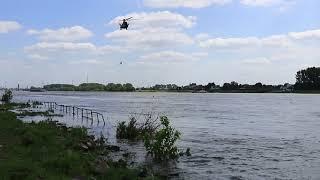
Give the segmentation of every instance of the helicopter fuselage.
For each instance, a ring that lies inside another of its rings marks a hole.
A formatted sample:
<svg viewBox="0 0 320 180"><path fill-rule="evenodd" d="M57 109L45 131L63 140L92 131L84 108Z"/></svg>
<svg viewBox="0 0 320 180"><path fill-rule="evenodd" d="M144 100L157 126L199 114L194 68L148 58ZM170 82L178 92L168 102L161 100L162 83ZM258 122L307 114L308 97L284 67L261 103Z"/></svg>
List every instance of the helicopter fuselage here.
<svg viewBox="0 0 320 180"><path fill-rule="evenodd" d="M120 24L120 30L125 29L127 30L129 26L130 25L126 22L122 22L124 23Z"/></svg>

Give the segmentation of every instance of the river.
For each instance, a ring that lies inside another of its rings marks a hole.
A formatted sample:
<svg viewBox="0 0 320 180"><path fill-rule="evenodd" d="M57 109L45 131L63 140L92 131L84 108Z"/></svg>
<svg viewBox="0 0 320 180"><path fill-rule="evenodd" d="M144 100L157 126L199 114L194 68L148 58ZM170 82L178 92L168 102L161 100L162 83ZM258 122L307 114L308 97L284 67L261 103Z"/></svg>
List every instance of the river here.
<svg viewBox="0 0 320 180"><path fill-rule="evenodd" d="M182 157L176 165L175 171L180 173L175 179L295 179L299 180L306 179L320 179L320 95L292 94L203 94L181 93L119 93L97 92L14 92L14 100L19 101L35 100L42 101L52 101L62 104L87 107L103 113L108 122L107 127L92 128L92 131L107 133L108 138L112 141L114 140L114 127L119 120L128 120L129 115L133 113L145 113L150 112L164 114L168 116L174 127L183 133L179 145L181 149L191 148L192 157ZM136 148L137 152L143 151L143 148Z"/></svg>

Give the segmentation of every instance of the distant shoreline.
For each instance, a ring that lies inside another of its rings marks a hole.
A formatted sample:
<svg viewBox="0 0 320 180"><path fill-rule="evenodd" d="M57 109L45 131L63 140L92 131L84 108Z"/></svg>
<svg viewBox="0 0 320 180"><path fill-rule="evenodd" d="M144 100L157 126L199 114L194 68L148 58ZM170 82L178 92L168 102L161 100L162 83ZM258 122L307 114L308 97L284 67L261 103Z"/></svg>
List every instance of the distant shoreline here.
<svg viewBox="0 0 320 180"><path fill-rule="evenodd" d="M239 91L235 90L227 91L206 92L202 92L184 91L170 91L152 90L145 90L127 91L65 91L61 90L53 91L35 91L25 90L21 90L19 91L36 92L97 92L95 93L102 92L108 92L113 93L111 92L118 93L134 93L132 92L139 93L183 93L202 94L320 94L320 90L314 90L296 91L289 92L273 91L264 92L258 91Z"/></svg>

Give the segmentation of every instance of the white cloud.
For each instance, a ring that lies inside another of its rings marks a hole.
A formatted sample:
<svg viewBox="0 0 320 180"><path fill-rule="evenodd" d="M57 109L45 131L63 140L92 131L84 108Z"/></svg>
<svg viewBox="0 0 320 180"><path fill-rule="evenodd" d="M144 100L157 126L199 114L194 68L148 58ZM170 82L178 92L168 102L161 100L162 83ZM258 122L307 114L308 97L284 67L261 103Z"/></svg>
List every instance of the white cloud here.
<svg viewBox="0 0 320 180"><path fill-rule="evenodd" d="M110 45L103 45L105 46L96 47L96 53L101 55L115 53L124 53L128 52L128 49L123 47Z"/></svg>
<svg viewBox="0 0 320 180"><path fill-rule="evenodd" d="M54 60L73 58L79 58L81 59L85 57L87 58L90 57L102 57L105 55L115 54L120 53L125 53L128 51L127 50L117 46L106 45L102 46L97 46L91 43L84 43L64 42L40 42L33 45L25 47L24 50L27 55L28 58L37 60L56 59Z"/></svg>
<svg viewBox="0 0 320 180"><path fill-rule="evenodd" d="M144 5L148 7L157 8L203 8L215 5L221 5L230 4L235 1L233 0L144 0ZM239 0L240 4L247 6L260 7L264 7L279 6L283 10L292 5L295 3L294 0Z"/></svg>
<svg viewBox="0 0 320 180"><path fill-rule="evenodd" d="M115 52L126 52L126 50L118 46L104 45L106 46L97 46L91 43L84 43L64 42L40 42L33 45L25 47L26 52L27 51L38 51L45 50L49 52L63 51L67 52L68 51L83 51L94 52L98 54L105 54Z"/></svg>
<svg viewBox="0 0 320 180"><path fill-rule="evenodd" d="M115 18L111 21L108 23L111 25L117 25L122 22L121 21L122 19L130 17L133 17L134 20L129 22L129 28L132 29L154 28L179 28L177 29L186 28L190 28L195 25L196 21L196 17L192 16L184 16L180 14L167 11L160 11L158 12L153 12L145 13L147 12L137 13L131 13L124 16L119 16Z"/></svg>
<svg viewBox="0 0 320 180"><path fill-rule="evenodd" d="M208 56L209 55L208 52L194 52L196 53L191 53L192 56L198 58L203 58Z"/></svg>
<svg viewBox="0 0 320 180"><path fill-rule="evenodd" d="M144 0L144 5L149 7L158 8L176 8L180 7L191 8L202 8L207 7L213 5L223 5L232 2L232 0Z"/></svg>
<svg viewBox="0 0 320 180"><path fill-rule="evenodd" d="M82 40L87 39L93 36L93 33L89 30L81 26L75 26L71 27L66 27L54 30L53 29L35 30L29 30L27 33L30 35L35 35L39 36L39 39L43 41L58 41L69 42Z"/></svg>
<svg viewBox="0 0 320 180"><path fill-rule="evenodd" d="M180 14L174 13L167 11L160 11L162 12L139 13L135 13L129 14L125 16L115 18L108 24L117 24L119 19L126 17L132 17L138 21L132 21L130 26L130 30L127 31L123 30L121 31L119 30L105 34L105 37L112 40L114 42L122 44L122 46L131 49L148 49L165 47L166 48L177 46L189 45L194 43L193 38L181 31L186 28L190 28L196 24L196 18L192 16L184 16Z"/></svg>
<svg viewBox="0 0 320 180"><path fill-rule="evenodd" d="M0 33L8 33L12 31L15 31L21 29L22 26L17 22L13 21L0 21Z"/></svg>
<svg viewBox="0 0 320 180"><path fill-rule="evenodd" d="M269 59L265 57L257 57L259 58L248 59L242 60L241 63L251 65L266 65L271 63L270 59Z"/></svg>
<svg viewBox="0 0 320 180"><path fill-rule="evenodd" d="M166 48L177 46L189 45L194 43L193 39L189 36L179 31L173 30L175 29L155 28L147 28L145 29L139 30L121 31L117 31L105 34L105 37L119 43L124 43L126 47L136 49L144 49L159 48L168 47Z"/></svg>
<svg viewBox="0 0 320 180"><path fill-rule="evenodd" d="M316 30L312 30L301 32L295 32L289 33L289 36L295 39L299 39L297 40L304 39L318 39L319 41L320 37L320 29Z"/></svg>
<svg viewBox="0 0 320 180"><path fill-rule="evenodd" d="M243 5L253 7L274 7L278 9L280 13L281 12L284 12L294 5L296 4L295 0L240 0L240 3Z"/></svg>
<svg viewBox="0 0 320 180"><path fill-rule="evenodd" d="M240 0L240 3L245 5L252 6L269 6L276 3L280 3L278 2L283 0Z"/></svg>
<svg viewBox="0 0 320 180"><path fill-rule="evenodd" d="M266 36L267 37L247 37L225 38L221 37L217 38L209 38L206 40L200 40L200 45L209 51L209 57L205 59L212 59L211 63L213 67L217 67L217 70L220 71L222 82L233 80L239 81L245 83L259 81L274 83L295 82L294 75L299 69L304 68L304 64L308 64L311 66L315 66L319 65L320 53L316 50L320 48L320 40L318 34L318 30L310 30L312 31L307 31ZM223 69L227 68L231 67L234 74L228 77L223 73ZM202 67L204 69L208 69L206 73L211 73L210 68Z"/></svg>
<svg viewBox="0 0 320 180"><path fill-rule="evenodd" d="M258 44L259 43L259 39L255 37L247 37L245 38L218 38L210 39L200 42L200 46L203 47L207 47L224 48L235 48L249 46L254 46Z"/></svg>
<svg viewBox="0 0 320 180"><path fill-rule="evenodd" d="M244 5L251 6L262 6L266 7L278 5L283 5L288 3L292 3L292 0L240 0L240 3Z"/></svg>
<svg viewBox="0 0 320 180"><path fill-rule="evenodd" d="M289 39L287 35L274 35L270 36L263 38L260 39L260 44L261 46L272 47L289 47L293 45L293 42Z"/></svg>
<svg viewBox="0 0 320 180"><path fill-rule="evenodd" d="M251 48L255 49L260 48L287 48L292 47L299 44L299 40L307 40L305 39L313 40L314 42L319 44L320 34L320 30L313 30L311 31L297 32L285 34L275 35L260 38L256 37L229 38L210 38L206 40L200 41L200 46L206 48L214 48L228 50L237 50L240 48Z"/></svg>
<svg viewBox="0 0 320 180"><path fill-rule="evenodd" d="M49 58L47 57L42 55L36 54L31 54L27 56L29 57L28 58L36 60L46 60Z"/></svg>
<svg viewBox="0 0 320 180"><path fill-rule="evenodd" d="M200 40L205 40L209 38L210 36L208 34L204 33L199 33L201 34L197 34L195 37L195 39Z"/></svg>
<svg viewBox="0 0 320 180"><path fill-rule="evenodd" d="M103 62L101 61L99 61L95 59L85 59L87 60L72 61L68 64L70 64L74 65L81 64L91 64L96 65L103 64Z"/></svg>
<svg viewBox="0 0 320 180"><path fill-rule="evenodd" d="M201 56L202 57L207 55L204 53L185 53L173 51L163 51L159 52L156 52L141 56L139 61L137 62L145 64L150 63L162 64L181 63L195 61L200 60Z"/></svg>
<svg viewBox="0 0 320 180"><path fill-rule="evenodd" d="M63 42L41 42L34 45L26 47L25 50L28 51L33 51L44 50L49 52L64 51L82 51L84 50L89 51L93 51L97 48L91 43L81 43Z"/></svg>

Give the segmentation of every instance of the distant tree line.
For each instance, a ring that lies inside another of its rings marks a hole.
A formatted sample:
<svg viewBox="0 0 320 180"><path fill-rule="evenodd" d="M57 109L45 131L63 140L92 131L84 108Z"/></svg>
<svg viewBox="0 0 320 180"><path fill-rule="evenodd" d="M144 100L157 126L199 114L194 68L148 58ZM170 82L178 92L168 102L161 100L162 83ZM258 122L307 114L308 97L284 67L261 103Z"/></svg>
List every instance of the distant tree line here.
<svg viewBox="0 0 320 180"><path fill-rule="evenodd" d="M213 82L209 83L206 85L198 85L195 83L191 83L188 85L183 86L179 86L175 84L157 84L151 87L135 88L131 83L121 84L110 83L106 85L95 83L84 83L77 86L72 85L68 84L52 84L44 86L44 89L51 91L124 91L129 92L137 90L140 91L156 91L179 92L228 92L251 93L256 93L279 92L287 92L320 91L320 67L311 67L306 69L298 71L296 75L296 82L294 85L287 83L280 85L267 85L260 82L251 85L249 84L241 84L234 81L229 83L225 83L221 86L217 85Z"/></svg>
<svg viewBox="0 0 320 180"><path fill-rule="evenodd" d="M267 85L260 83L261 82L252 85L246 84L240 84L234 81L233 81L229 83L224 83L223 86L217 85L213 82L209 83L206 85L197 85L196 83L192 83L188 85L184 86L178 86L174 84L163 85L159 85L159 84L149 88L141 88L137 90L140 90L160 91L187 92L248 92L246 93L255 92L276 92L291 91L293 90L289 88L289 84L279 85Z"/></svg>
<svg viewBox="0 0 320 180"><path fill-rule="evenodd" d="M240 84L234 81L229 83L225 83L221 86L217 85L213 82L206 85L197 85L196 83L192 83L188 85L184 86L178 86L174 84L160 85L159 84L149 88L140 88L139 90L167 91L182 92L228 92L251 93L256 93L279 92L300 92L315 91L320 92L320 67L311 67L306 69L298 71L296 75L296 82L293 86L293 84L286 83L282 85L267 85L260 82L256 83L252 85L248 84Z"/></svg>
<svg viewBox="0 0 320 180"><path fill-rule="evenodd" d="M97 83L83 83L78 86L67 84L55 84L45 85L44 88L45 90L50 91L112 91L116 92L119 91L123 91L130 92L135 91L135 89L132 84L129 83L123 84L107 83L109 84L105 85Z"/></svg>
<svg viewBox="0 0 320 180"><path fill-rule="evenodd" d="M260 82L256 83L252 85L248 84L240 84L234 81L230 82L232 83L224 83L221 89L225 91L232 91L249 92L262 92L260 93L267 92L280 92L285 90L286 86L286 84L284 85L269 85L263 84Z"/></svg>

